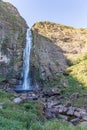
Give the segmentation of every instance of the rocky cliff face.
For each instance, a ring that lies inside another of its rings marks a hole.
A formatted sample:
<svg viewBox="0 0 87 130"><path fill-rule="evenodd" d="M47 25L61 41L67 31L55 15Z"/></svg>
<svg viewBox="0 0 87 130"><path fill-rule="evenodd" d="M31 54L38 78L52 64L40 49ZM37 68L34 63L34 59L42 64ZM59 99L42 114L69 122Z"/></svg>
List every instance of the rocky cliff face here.
<svg viewBox="0 0 87 130"><path fill-rule="evenodd" d="M22 53L25 40L26 30L27 26L25 21L20 15L15 7L14 7L9 3L4 2L0 1L0 84L4 83L15 84L16 84L18 79L19 79L19 75L22 65Z"/></svg>
<svg viewBox="0 0 87 130"><path fill-rule="evenodd" d="M57 76L62 74L66 72L64 71L71 65L77 63L80 59L82 55L86 56L87 54L87 29L76 29L72 27L62 25L54 23L48 22L38 22L32 27L33 41L34 45L33 49L32 60L31 62L34 67L38 70L38 73L40 73L40 79L45 80L51 79L55 79Z"/></svg>

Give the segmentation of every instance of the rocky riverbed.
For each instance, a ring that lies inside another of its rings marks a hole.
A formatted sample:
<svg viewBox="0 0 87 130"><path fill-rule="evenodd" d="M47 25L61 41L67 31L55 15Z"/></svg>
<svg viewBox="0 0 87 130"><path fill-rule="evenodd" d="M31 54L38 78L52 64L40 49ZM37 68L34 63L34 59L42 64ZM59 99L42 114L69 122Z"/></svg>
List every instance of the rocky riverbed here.
<svg viewBox="0 0 87 130"><path fill-rule="evenodd" d="M79 94L77 93L73 93L70 97L70 99L66 97L64 97L62 93L55 88L49 89L50 90L44 89L42 89L29 92L25 93L17 93L12 90L12 89L9 88L4 91L6 91L14 94L15 98L12 100L15 104L19 104L20 105L21 103L28 102L36 102L37 100L39 101L42 108L42 113L45 118L46 119L48 120L53 119L57 119L55 118L62 120L62 121L66 121L74 125L80 124L85 122L86 124L87 120L87 110L86 108L82 106L80 109L80 107L76 107L72 106L72 105L70 101L71 100L69 99L74 100L77 102L78 97L79 99ZM87 95L85 94L83 94L83 97Z"/></svg>

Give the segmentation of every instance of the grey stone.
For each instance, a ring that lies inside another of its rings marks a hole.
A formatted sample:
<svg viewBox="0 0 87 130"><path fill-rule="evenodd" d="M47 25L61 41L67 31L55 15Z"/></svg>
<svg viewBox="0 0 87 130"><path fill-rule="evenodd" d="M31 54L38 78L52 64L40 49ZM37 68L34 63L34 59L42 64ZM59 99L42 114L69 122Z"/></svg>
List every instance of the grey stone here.
<svg viewBox="0 0 87 130"><path fill-rule="evenodd" d="M82 119L86 121L87 121L87 113L83 114L82 115Z"/></svg>
<svg viewBox="0 0 87 130"><path fill-rule="evenodd" d="M75 125L77 125L80 121L80 119L79 118L75 118L70 121L70 122Z"/></svg>
<svg viewBox="0 0 87 130"><path fill-rule="evenodd" d="M63 113L64 106L63 105L59 105L58 107L59 113Z"/></svg>
<svg viewBox="0 0 87 130"><path fill-rule="evenodd" d="M64 106L63 109L63 113L67 113L68 109L68 108Z"/></svg>
<svg viewBox="0 0 87 130"><path fill-rule="evenodd" d="M81 118L79 117L81 117L81 113L77 111L74 111L74 116Z"/></svg>
<svg viewBox="0 0 87 130"><path fill-rule="evenodd" d="M18 98L13 99L13 102L18 104L22 102L22 100L19 96Z"/></svg>
<svg viewBox="0 0 87 130"><path fill-rule="evenodd" d="M70 107L68 111L67 110L67 115L74 115L75 108L74 107Z"/></svg>
<svg viewBox="0 0 87 130"><path fill-rule="evenodd" d="M60 95L60 93L57 89L53 88L55 89L51 89L43 92L44 95L47 96L51 97L52 96L56 95Z"/></svg>
<svg viewBox="0 0 87 130"><path fill-rule="evenodd" d="M50 108L54 106L58 106L56 105L60 104L60 101L50 101L52 102L48 102L47 107Z"/></svg>
<svg viewBox="0 0 87 130"><path fill-rule="evenodd" d="M56 117L54 113L52 113L48 108L45 113L46 120L47 119L52 119Z"/></svg>

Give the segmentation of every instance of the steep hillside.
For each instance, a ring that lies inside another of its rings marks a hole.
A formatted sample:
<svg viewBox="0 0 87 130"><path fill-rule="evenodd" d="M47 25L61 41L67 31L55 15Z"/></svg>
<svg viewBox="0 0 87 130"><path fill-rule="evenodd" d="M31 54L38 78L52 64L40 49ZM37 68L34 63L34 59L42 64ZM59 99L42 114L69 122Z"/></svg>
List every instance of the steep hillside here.
<svg viewBox="0 0 87 130"><path fill-rule="evenodd" d="M19 73L21 69L22 61L22 54L25 38L26 30L27 26L25 21L20 15L15 7L9 3L4 2L0 1L0 84L6 83L11 84L16 84L18 79L19 79Z"/></svg>
<svg viewBox="0 0 87 130"><path fill-rule="evenodd" d="M36 74L39 73L40 75L39 79L41 79L45 81L50 81L54 84L50 84L51 86L55 86L56 84L60 86L65 86L66 88L69 84L70 85L68 80L67 82L67 79L71 78L67 76L71 76L74 81L71 80L71 82L74 82L74 84L76 80L78 84L85 86L87 86L87 80L86 82L87 74L86 76L87 66L86 64L87 60L87 29L80 28L80 29L67 26L59 24L48 22L38 22L32 27L33 41L34 45L32 57L33 57L31 62L35 67L37 71ZM54 81L53 83L52 81L53 79ZM49 84L48 82L46 83ZM63 78L60 78L61 77ZM54 83L55 82L57 83Z"/></svg>

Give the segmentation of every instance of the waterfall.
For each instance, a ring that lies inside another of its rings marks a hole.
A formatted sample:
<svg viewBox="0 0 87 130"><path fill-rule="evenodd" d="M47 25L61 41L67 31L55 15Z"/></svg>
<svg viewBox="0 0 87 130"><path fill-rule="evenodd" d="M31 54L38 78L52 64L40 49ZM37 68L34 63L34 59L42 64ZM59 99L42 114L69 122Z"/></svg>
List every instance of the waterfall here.
<svg viewBox="0 0 87 130"><path fill-rule="evenodd" d="M30 79L29 75L30 67L30 53L32 45L32 37L30 29L27 29L26 38L26 42L25 47L23 53L23 68L22 75L21 76L23 80L20 80L19 85L18 85L15 87L14 88L15 91L18 92L25 92L33 90L33 86L30 85Z"/></svg>
<svg viewBox="0 0 87 130"><path fill-rule="evenodd" d="M30 54L32 43L31 37L31 33L30 29L27 29L26 38L26 42L23 54L23 86L22 84L23 89L29 89L30 85L29 75L30 67Z"/></svg>

